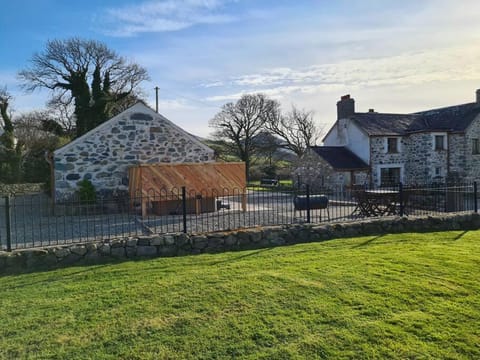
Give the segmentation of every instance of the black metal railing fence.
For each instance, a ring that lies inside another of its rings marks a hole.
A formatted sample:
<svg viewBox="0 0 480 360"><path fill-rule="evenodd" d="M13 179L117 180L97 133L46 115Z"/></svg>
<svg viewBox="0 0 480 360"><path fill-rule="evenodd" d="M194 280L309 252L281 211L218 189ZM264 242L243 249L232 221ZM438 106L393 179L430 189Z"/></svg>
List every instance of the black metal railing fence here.
<svg viewBox="0 0 480 360"><path fill-rule="evenodd" d="M0 197L0 250L9 250L88 242L141 235L184 232L197 233L232 230L259 226L350 221L369 217L431 215L453 212L478 212L477 183L462 184L407 186L400 184L391 187L373 188L362 186L315 189L307 184L298 188L253 186L242 189L224 189L222 193L212 190L195 191L183 188L165 189L159 192L149 192L131 197L123 196L112 199L99 198L95 201L87 202L74 198L60 203L53 203L46 194L8 196Z"/></svg>

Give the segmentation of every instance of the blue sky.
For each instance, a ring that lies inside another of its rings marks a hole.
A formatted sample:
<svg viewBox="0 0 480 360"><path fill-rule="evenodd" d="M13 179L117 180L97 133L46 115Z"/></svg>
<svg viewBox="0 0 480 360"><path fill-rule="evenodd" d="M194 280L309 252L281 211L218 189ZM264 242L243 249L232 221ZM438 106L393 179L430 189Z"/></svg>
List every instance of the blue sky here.
<svg viewBox="0 0 480 360"><path fill-rule="evenodd" d="M473 101L475 89L480 88L480 21L480 2L471 0L454 1L448 0L361 0L338 1L316 0L293 1L279 0L164 0L152 1L102 0L65 1L57 0L2 1L0 17L0 86L6 86L15 97L14 108L17 113L42 108L48 96L47 92L23 93L15 76L19 70L27 67L34 52L43 50L46 40L76 36L100 40L122 55L139 63L148 69L152 81L142 84L151 106L155 103L153 87L160 86L160 112L185 129L197 135L207 136L211 131L207 123L226 101L234 101L244 93L262 92L280 101L286 111L294 104L301 108L314 111L315 121L328 127L335 121L336 102L342 94L351 94L359 111L366 111L370 108L384 112L409 112Z"/></svg>

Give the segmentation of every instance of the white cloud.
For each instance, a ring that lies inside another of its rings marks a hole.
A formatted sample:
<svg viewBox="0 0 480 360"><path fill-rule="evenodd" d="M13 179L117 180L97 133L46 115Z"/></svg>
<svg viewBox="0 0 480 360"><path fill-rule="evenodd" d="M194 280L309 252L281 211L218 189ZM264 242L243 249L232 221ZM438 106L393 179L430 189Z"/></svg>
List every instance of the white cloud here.
<svg viewBox="0 0 480 360"><path fill-rule="evenodd" d="M191 109L194 107L193 106L183 99L167 99L165 100L160 100L159 103L159 112L162 112L162 110L180 110Z"/></svg>
<svg viewBox="0 0 480 360"><path fill-rule="evenodd" d="M235 21L235 17L226 13L222 13L226 4L235 0L160 0L158 1L150 1L139 4L115 8L108 8L103 19L106 24L106 29L104 32L112 36L126 37L149 32L161 32L176 31L200 24L211 24L226 23Z"/></svg>
<svg viewBox="0 0 480 360"><path fill-rule="evenodd" d="M214 82L209 82L198 85L199 88L212 88L225 86L225 83L222 81L212 81Z"/></svg>
<svg viewBox="0 0 480 360"><path fill-rule="evenodd" d="M328 64L321 64L298 69L288 68L276 68L259 73L249 74L228 79L222 83L229 84L224 90L242 88L228 94L221 94L207 97L207 101L222 101L238 99L244 93L261 92L273 97L280 98L295 93L307 94L316 92L337 91L344 89L365 88L379 86L415 85L434 82L471 80L480 79L480 66L477 61L480 56L480 48L471 43L467 45L409 53L379 58L368 58ZM207 87L212 87L219 82L203 85Z"/></svg>
<svg viewBox="0 0 480 360"><path fill-rule="evenodd" d="M461 5L450 0L407 0L400 2L338 0L331 5L328 1L271 2L249 1L242 4L233 0L128 0L127 7L124 1L103 6L97 26L101 33L131 38L115 39L111 45L147 68L154 81L147 83L150 104L155 104L153 86L160 86L160 112L194 133L208 132L208 122L224 101L234 101L245 93L262 92L288 106L293 104L313 110L321 119L335 119L335 103L340 95L350 92L365 106L387 111L412 111L469 99L473 89L480 86L478 61L480 50L475 47L480 35L480 2L476 0L462 0ZM15 77L8 76L5 82L15 96L15 107L20 110L43 105L48 93L37 101L37 93L26 95L17 88ZM207 27L194 31L174 32L204 24L230 23L231 26ZM155 36L144 36L156 32Z"/></svg>

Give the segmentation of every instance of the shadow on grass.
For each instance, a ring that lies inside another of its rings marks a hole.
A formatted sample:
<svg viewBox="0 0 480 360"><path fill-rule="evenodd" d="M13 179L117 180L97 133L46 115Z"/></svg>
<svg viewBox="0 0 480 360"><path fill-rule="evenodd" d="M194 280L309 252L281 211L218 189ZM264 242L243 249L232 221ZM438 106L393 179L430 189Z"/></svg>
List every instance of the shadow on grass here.
<svg viewBox="0 0 480 360"><path fill-rule="evenodd" d="M352 246L352 249L360 248L369 246L371 244L377 240L378 240L390 234L381 234L356 245ZM460 240L467 234L472 230L465 230L455 236L453 233L451 238L450 237L446 240L456 241ZM425 235L438 233L439 232L444 233L447 231L418 231L414 233ZM455 232L455 230L452 230L452 232ZM403 233L406 234L410 234L408 233Z"/></svg>
<svg viewBox="0 0 480 360"><path fill-rule="evenodd" d="M76 276L80 274L90 273L99 269L107 267L112 264L104 264L102 265L97 265L86 268L66 274L61 274L63 275L56 274L46 278L42 278L41 280L28 282L21 282L21 279L17 284L10 286L6 286L2 287L2 290L13 290L23 288L28 286L44 284L49 284L65 280L71 277ZM63 267L57 267L50 269L25 269L25 271L19 271L15 272L7 273L7 275L19 275L36 273L40 274L40 273L52 271L57 270Z"/></svg>
<svg viewBox="0 0 480 360"><path fill-rule="evenodd" d="M360 248L362 247L366 247L370 245L373 242L384 237L385 235L386 234L382 234L374 237L354 246L352 246L352 249Z"/></svg>
<svg viewBox="0 0 480 360"><path fill-rule="evenodd" d="M272 250L275 247L268 247L257 249L231 249L227 251L215 253L189 254L170 256L157 256L125 258L121 258L103 257L92 260L81 259L74 262L58 263L54 265L38 265L33 267L17 266L0 270L0 276L11 276L31 274L38 274L52 272L59 270L77 268L80 270L60 274L56 274L46 279L42 279L39 283L44 282L49 282L58 281L79 275L79 274L91 272L111 267L124 263L149 262L153 260L168 259L181 259L187 257L194 257L198 260L190 264L183 264L180 266L197 266L198 264L210 266L214 266L220 264L226 264L239 261L244 258L256 255L266 251ZM200 259L196 255L217 255L230 254L227 259L216 261L212 261L212 259ZM166 270L173 267L178 267L174 263L169 265L155 266L151 269L157 271L162 270ZM234 253L249 252L235 257ZM12 286L11 289L22 287L19 285L18 287Z"/></svg>
<svg viewBox="0 0 480 360"><path fill-rule="evenodd" d="M213 266L226 263L232 263L243 259L263 253L267 251L271 251L274 247L267 247L269 248L264 248L244 254L239 256L224 260L220 261L212 262L209 265ZM244 251L248 251L250 250L246 250Z"/></svg>
<svg viewBox="0 0 480 360"><path fill-rule="evenodd" d="M453 240L457 241L458 240L459 240L467 234L470 232L467 230L466 230L456 236Z"/></svg>

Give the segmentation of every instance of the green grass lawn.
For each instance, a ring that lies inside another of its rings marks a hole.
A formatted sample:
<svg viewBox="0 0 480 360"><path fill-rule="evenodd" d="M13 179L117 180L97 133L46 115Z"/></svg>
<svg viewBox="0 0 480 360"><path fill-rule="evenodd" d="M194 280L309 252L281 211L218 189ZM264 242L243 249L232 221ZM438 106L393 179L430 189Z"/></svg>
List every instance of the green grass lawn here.
<svg viewBox="0 0 480 360"><path fill-rule="evenodd" d="M392 235L346 239L261 250L149 260L67 268L46 272L6 275L0 278L0 359L186 359L190 358L309 359L321 358L480 359L480 231L452 232Z"/></svg>
<svg viewBox="0 0 480 360"><path fill-rule="evenodd" d="M293 188L293 184L292 180L279 180L278 185L279 186L262 186L260 180L256 180L254 181L250 181L247 186L248 190L263 191L277 191L286 189L288 190L292 190Z"/></svg>

